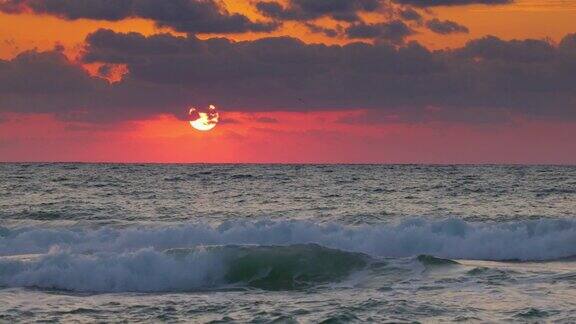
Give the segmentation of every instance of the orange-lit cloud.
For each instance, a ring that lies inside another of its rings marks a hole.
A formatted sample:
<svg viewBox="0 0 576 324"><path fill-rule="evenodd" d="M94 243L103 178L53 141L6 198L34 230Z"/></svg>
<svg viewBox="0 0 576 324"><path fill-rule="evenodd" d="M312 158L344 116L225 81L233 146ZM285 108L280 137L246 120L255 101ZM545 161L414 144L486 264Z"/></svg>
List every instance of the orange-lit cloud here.
<svg viewBox="0 0 576 324"><path fill-rule="evenodd" d="M470 33L442 36L423 29L411 37L431 48L460 47L468 40L487 35L494 35L504 39L543 38L550 38L557 41L567 33L575 31L573 21L576 21L576 6L572 1L516 0L512 4L501 6L468 6L438 7L431 9L433 16L454 21L469 28ZM86 36L98 28L106 28L121 32L137 32L147 35L162 32L177 33L167 28L158 28L153 21L142 19L130 19L112 22L82 19L74 20L65 20L46 15L22 14L15 15L0 13L0 58L9 58L24 50L36 48L43 50L51 48L57 43L64 45L69 53L74 54L80 49ZM290 36L299 38L310 43L320 42L330 44L342 44L349 41L345 39L327 37L323 34L311 32L303 23L287 22L281 28L271 33L244 33L225 36L237 40L251 40L269 36ZM239 1L227 0L223 1L230 12L243 14L252 19L263 19L250 1ZM379 15L364 15L367 21L376 23L386 18ZM326 19L321 19L319 25L334 27L338 24ZM214 34L210 35L198 35L202 38L225 35Z"/></svg>

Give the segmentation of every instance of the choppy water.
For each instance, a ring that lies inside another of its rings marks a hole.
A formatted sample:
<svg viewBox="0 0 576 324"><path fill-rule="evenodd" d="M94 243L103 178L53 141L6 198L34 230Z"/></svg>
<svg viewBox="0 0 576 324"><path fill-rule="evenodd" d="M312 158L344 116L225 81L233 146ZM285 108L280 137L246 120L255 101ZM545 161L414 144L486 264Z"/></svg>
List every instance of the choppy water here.
<svg viewBox="0 0 576 324"><path fill-rule="evenodd" d="M321 166L210 165L10 164L0 164L0 321L136 321L326 323L352 322L519 321L576 321L576 167L523 166Z"/></svg>

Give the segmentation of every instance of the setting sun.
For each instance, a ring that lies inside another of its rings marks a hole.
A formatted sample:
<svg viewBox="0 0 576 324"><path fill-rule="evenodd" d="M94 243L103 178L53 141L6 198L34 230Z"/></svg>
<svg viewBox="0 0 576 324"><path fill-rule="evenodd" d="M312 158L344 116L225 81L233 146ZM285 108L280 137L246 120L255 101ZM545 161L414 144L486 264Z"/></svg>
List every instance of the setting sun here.
<svg viewBox="0 0 576 324"><path fill-rule="evenodd" d="M195 108L192 108L189 110L190 124L194 129L201 131L209 131L213 129L217 124L219 120L219 114L214 105L210 105L207 111L205 112L200 111Z"/></svg>

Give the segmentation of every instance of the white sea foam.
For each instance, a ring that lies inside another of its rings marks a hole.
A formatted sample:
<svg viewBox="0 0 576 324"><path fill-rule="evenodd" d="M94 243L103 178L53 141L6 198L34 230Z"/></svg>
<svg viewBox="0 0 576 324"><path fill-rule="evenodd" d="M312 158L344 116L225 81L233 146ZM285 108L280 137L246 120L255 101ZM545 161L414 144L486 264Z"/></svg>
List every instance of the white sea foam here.
<svg viewBox="0 0 576 324"><path fill-rule="evenodd" d="M235 245L206 247L202 246L189 249L173 249L161 252L149 248L136 251L119 253L101 252L89 254L82 254L54 248L46 254L21 258L12 256L0 258L0 286L15 287L30 287L89 292L166 292L189 291L234 285L240 285L273 290L295 289L342 279L354 271L366 267L370 258L363 254L330 249L313 244L305 245L275 246Z"/></svg>
<svg viewBox="0 0 576 324"><path fill-rule="evenodd" d="M173 248L186 248L202 245L250 244L265 245L282 245L315 243L328 247L367 254L378 257L404 257L427 254L445 258L494 260L516 259L523 260L549 260L576 255L576 222L567 220L541 220L501 223L468 223L460 220L428 221L421 219L412 219L399 224L373 225L369 226L321 225L305 221L260 222L228 222L216 227L200 224L186 224L157 228L103 228L94 230L82 229L47 229L31 228L5 231L4 237L0 239L0 256L39 253L46 253L53 246L74 253L91 253L96 252L119 253L132 252L147 248L158 251Z"/></svg>
<svg viewBox="0 0 576 324"><path fill-rule="evenodd" d="M149 249L143 249L135 252L113 253L81 254L53 249L47 254L31 260L5 259L0 259L0 286L17 287L31 287L77 291L100 292L126 292L187 291L216 284L221 280L223 272L222 260L213 254L197 251L183 258L175 258L160 252Z"/></svg>
<svg viewBox="0 0 576 324"><path fill-rule="evenodd" d="M323 264L314 264L316 260L334 258L334 253L319 247L310 248L292 247L288 251L278 248L264 253L256 248L263 246L312 243L341 250L364 253L376 257L406 257L424 254L447 258L492 260L514 259L527 260L549 260L576 255L576 222L563 220L544 220L509 223L473 224L458 220L432 221L414 219L395 225L364 226L322 225L300 221L272 222L265 221L250 223L229 222L216 227L205 225L191 224L157 228L103 228L94 230L84 229L19 229L5 230L0 242L0 286L17 287L34 287L97 292L123 292L186 291L229 284L226 280L232 270L243 275L245 271L232 264L251 252L249 269L256 267L256 273L268 273L273 266L284 272L286 258L294 258L295 263L307 256L306 267L311 263L314 277L326 270ZM242 249L228 248L221 250L204 247L208 245L230 246L236 244L252 244L254 248ZM286 285L285 281L266 281L258 285L272 288ZM167 249L187 248L184 255L165 253ZM301 264L291 265L299 271L282 273L287 276L300 275ZM345 254L336 257L351 258L343 264L351 263L357 257ZM341 274L327 274L327 278L337 278ZM346 274L350 269L342 269Z"/></svg>

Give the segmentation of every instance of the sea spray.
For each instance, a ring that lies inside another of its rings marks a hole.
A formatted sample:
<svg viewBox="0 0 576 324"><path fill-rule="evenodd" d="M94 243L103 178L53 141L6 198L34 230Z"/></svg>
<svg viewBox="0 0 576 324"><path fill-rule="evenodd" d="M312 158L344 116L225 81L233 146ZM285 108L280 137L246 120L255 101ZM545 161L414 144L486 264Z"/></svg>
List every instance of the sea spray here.
<svg viewBox="0 0 576 324"><path fill-rule="evenodd" d="M0 285L10 287L29 287L86 292L174 292L227 287L249 287L270 290L284 290L301 289L324 283L335 282L343 279L354 271L363 268L371 259L366 255L327 248L312 244L288 246L203 246L187 249L173 249L161 252L150 249L143 249L133 252L114 253L104 252L85 254L74 253L67 250L54 249L47 254L30 259L6 258L0 259Z"/></svg>
<svg viewBox="0 0 576 324"><path fill-rule="evenodd" d="M85 229L57 228L29 228L8 231L0 241L0 256L39 253L46 253L50 247L55 246L68 249L75 253L87 253L100 252L123 253L148 248L158 251L176 248L189 248L201 245L232 245L236 244L273 245L289 245L315 243L325 247L368 254L377 257L408 257L424 254L442 258L490 260L553 260L576 255L576 220L549 219L508 222L472 223L456 219L438 220L429 220L414 218L395 224L382 224L353 226L338 224L318 224L307 221L281 221L227 222L219 226L211 226L204 224L184 224L159 227L144 227Z"/></svg>

